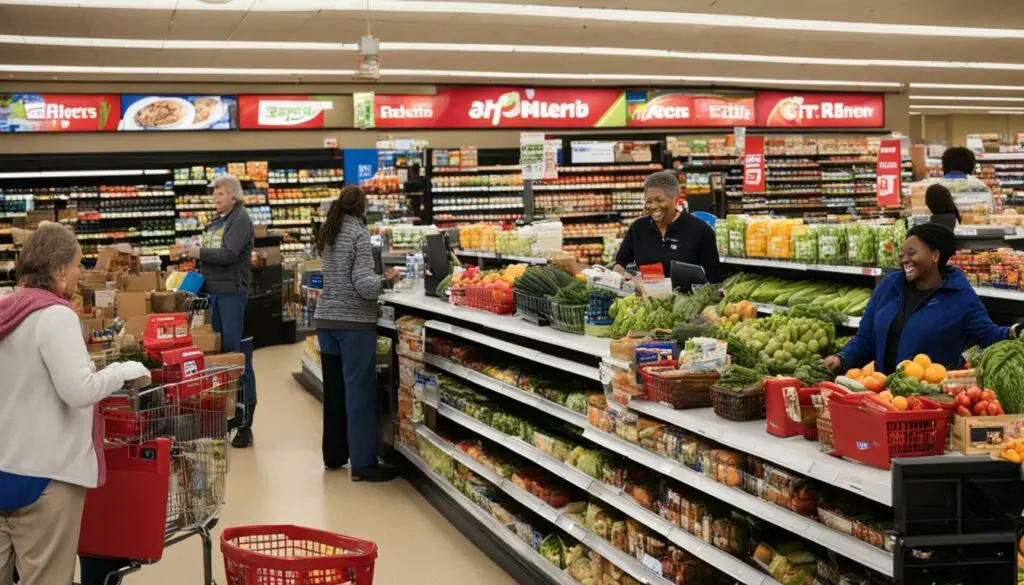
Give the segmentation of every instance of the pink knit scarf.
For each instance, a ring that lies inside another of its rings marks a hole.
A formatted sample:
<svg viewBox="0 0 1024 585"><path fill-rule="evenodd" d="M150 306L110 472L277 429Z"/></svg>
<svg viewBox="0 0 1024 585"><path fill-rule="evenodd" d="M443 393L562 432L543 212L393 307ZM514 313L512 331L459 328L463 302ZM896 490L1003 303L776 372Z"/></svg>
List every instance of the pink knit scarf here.
<svg viewBox="0 0 1024 585"><path fill-rule="evenodd" d="M35 312L53 306L62 305L74 310L74 306L66 299L44 289L20 287L15 293L0 298L0 341L7 337L29 316ZM106 466L103 451L103 423L98 404L94 409L94 416L92 438L98 465L98 485L104 485L106 477Z"/></svg>

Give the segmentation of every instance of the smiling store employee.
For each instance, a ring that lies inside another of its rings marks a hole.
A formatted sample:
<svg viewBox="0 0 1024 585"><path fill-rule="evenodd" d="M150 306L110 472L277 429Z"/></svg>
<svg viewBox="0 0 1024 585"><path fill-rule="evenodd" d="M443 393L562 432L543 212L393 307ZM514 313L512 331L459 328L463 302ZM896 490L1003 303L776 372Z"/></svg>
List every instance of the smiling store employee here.
<svg viewBox="0 0 1024 585"><path fill-rule="evenodd" d="M645 208L649 215L640 217L633 222L626 234L616 256L615 271L627 276L625 267L633 262L638 266L661 263L666 277L670 276L671 261L677 261L702 266L710 283L721 283L724 277L721 270L714 231L704 222L685 211L678 211L676 207L680 189L679 183L673 171L661 171L648 176L644 183L645 197Z"/></svg>

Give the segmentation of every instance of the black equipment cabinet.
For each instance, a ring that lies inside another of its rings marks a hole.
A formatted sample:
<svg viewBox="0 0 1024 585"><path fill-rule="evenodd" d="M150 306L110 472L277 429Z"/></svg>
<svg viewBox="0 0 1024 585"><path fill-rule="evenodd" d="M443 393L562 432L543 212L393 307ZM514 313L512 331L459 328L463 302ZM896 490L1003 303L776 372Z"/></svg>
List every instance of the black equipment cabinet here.
<svg viewBox="0 0 1024 585"><path fill-rule="evenodd" d="M996 585L1017 583L1018 547L1022 523L1021 512L1024 505L1024 486L1019 465L983 457L946 457L896 459L893 466L893 500L896 543L894 554L894 582L903 585L979 584Z"/></svg>

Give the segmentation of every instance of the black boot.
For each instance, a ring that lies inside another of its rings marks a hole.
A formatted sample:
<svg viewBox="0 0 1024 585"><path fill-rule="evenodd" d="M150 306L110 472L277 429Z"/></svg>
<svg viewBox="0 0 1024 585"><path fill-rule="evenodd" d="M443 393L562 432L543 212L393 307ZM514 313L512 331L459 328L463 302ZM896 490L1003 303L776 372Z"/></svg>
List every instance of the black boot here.
<svg viewBox="0 0 1024 585"><path fill-rule="evenodd" d="M232 447L237 448L248 448L252 446L254 441L253 434L250 427L239 427L232 442Z"/></svg>
<svg viewBox="0 0 1024 585"><path fill-rule="evenodd" d="M379 463L371 467L367 467L351 470L352 481L382 482L386 482L395 478L397 474L396 469L392 466L387 464Z"/></svg>
<svg viewBox="0 0 1024 585"><path fill-rule="evenodd" d="M329 469L339 469L348 464L349 455L347 415L341 355L321 354L324 393L323 406L322 454L325 467Z"/></svg>

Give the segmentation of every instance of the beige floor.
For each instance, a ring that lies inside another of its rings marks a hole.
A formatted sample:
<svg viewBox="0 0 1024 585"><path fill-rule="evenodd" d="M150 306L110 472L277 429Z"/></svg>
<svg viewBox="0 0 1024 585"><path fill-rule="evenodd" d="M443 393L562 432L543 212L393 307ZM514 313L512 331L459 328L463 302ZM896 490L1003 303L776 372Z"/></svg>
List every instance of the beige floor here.
<svg viewBox="0 0 1024 585"><path fill-rule="evenodd" d="M322 467L320 451L321 405L299 387L291 377L299 362L301 345L258 350L255 363L260 403L255 427L256 445L252 450L234 451L226 503L220 520L224 526L270 523L291 523L335 531L375 541L381 550L376 566L375 585L512 585L513 580L446 521L411 485L401 479L385 484L351 483L347 471L326 473ZM126 579L125 584L202 585L202 572L199 541L193 539L168 549L163 560ZM224 585L223 565L218 553L215 559L217 581Z"/></svg>

